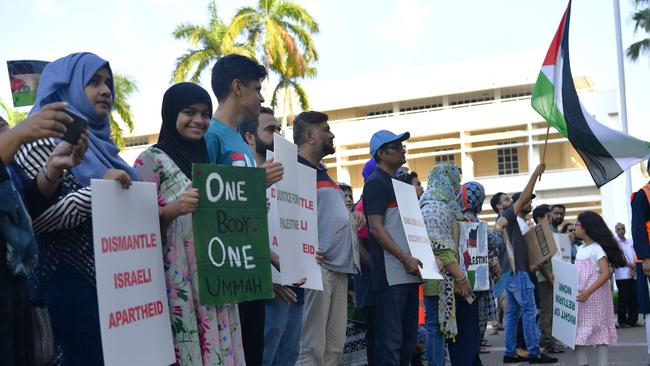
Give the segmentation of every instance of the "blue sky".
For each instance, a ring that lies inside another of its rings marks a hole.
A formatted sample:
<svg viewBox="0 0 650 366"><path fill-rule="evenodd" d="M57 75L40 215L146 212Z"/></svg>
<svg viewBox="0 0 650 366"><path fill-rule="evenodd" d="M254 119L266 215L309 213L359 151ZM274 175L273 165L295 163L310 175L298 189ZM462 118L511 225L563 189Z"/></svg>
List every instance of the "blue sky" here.
<svg viewBox="0 0 650 366"><path fill-rule="evenodd" d="M443 1L439 0L387 0L377 1L312 0L299 2L310 11L320 24L321 31L315 40L320 55L317 80L343 79L351 76L380 73L400 68L418 67L512 53L539 51L541 63L567 3L563 0L492 0ZM24 59L52 60L72 52L91 51L110 61L112 68L137 79L140 91L131 99L138 129L157 130L160 122L160 102L169 82L176 58L184 52L188 45L171 37L172 29L181 22L205 23L207 19L207 0L116 0L112 1L74 0L23 0L0 2L0 18L4 31L0 36L0 99L11 100L5 60ZM574 74L590 74L600 90L617 87L616 52L612 0L574 0L571 27L571 59L579 59L585 69L574 70ZM650 72L650 56L637 63L626 62L631 133L635 134L635 126L642 126L650 112L650 107L645 103ZM624 47L642 36L633 36L632 0L621 0ZM254 1L229 1L216 2L221 18L228 23L238 7L252 5ZM203 77L204 86L209 89L209 80L207 72ZM314 82L306 82L307 92ZM406 85L418 80L404 80Z"/></svg>

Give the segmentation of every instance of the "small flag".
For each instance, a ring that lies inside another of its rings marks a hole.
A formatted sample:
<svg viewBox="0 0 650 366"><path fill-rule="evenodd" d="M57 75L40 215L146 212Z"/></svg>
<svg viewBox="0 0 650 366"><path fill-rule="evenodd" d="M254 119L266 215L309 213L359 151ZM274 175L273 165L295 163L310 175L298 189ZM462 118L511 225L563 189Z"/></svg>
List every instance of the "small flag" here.
<svg viewBox="0 0 650 366"><path fill-rule="evenodd" d="M36 93L40 79L40 75L48 62L33 60L18 60L16 61L7 61L8 71L14 107L27 106L32 105L35 101L36 97Z"/></svg>
<svg viewBox="0 0 650 366"><path fill-rule="evenodd" d="M563 136L567 138L582 158L595 183L599 188L615 178L627 169L650 156L650 143L633 137L617 130L612 129L595 120L585 109L578 98L570 67L569 56L569 24L571 9L570 1L549 49L538 77L532 96L532 107L552 126Z"/></svg>

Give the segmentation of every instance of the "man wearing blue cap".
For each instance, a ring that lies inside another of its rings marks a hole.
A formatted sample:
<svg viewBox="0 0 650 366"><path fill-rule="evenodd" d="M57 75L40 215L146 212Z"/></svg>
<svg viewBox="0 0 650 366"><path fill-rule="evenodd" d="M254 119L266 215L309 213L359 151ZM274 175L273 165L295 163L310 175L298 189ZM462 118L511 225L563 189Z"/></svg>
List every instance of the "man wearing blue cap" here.
<svg viewBox="0 0 650 366"><path fill-rule="evenodd" d="M369 229L369 242L372 282L375 293L375 360L377 365L408 365L415 349L418 320L418 286L421 281L420 268L422 264L418 259L411 256L401 223L391 179L395 177L395 173L405 162L405 148L402 143L410 137L408 131L399 135L382 129L373 135L370 142L370 152L377 164L376 170L366 179L362 197Z"/></svg>

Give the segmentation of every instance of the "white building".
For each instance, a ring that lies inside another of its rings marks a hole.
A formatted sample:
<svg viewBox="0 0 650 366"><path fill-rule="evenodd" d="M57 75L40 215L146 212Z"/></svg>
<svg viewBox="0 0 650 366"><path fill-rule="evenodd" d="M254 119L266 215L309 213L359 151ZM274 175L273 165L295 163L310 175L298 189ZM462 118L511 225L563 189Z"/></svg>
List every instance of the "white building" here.
<svg viewBox="0 0 650 366"><path fill-rule="evenodd" d="M333 179L351 184L358 199L363 183L361 171L369 157L368 142L375 131L385 129L398 133L409 130L411 137L407 142L407 164L426 185L428 171L439 162L453 162L462 168L464 181L476 180L484 185L488 196L484 204L483 219L493 222L495 215L489 205L489 197L499 191L512 193L523 189L536 165L544 158L548 169L536 186L537 197L534 203L563 204L567 205L567 221L572 221L583 210L602 212L610 227L619 221L628 223L629 197L621 177L598 191L580 157L566 140L551 128L545 158L544 147L547 125L530 105L530 98L544 53L503 56L487 59L392 72L387 74L357 77L336 81L317 81L306 85L312 108L329 114L331 128L335 135L336 153L324 160ZM580 68L574 66L574 80L582 102L597 120L617 129L619 127L616 90L598 90L591 77L578 74ZM127 143L134 146L125 149L123 157L132 162L143 148L157 140L157 134L127 138ZM633 187L640 185L644 178L639 167L633 169ZM291 130L284 133L290 138Z"/></svg>

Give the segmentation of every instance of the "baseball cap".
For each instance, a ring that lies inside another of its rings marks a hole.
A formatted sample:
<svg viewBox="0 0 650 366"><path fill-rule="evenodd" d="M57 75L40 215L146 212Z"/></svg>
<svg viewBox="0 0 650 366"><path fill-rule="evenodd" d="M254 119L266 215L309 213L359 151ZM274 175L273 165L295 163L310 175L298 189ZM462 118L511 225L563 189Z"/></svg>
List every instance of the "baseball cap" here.
<svg viewBox="0 0 650 366"><path fill-rule="evenodd" d="M370 143L370 153L373 157L378 149L382 146L389 143L399 141L399 142L404 141L410 138L410 133L406 132L398 135L386 130L381 130L374 133L371 138Z"/></svg>
<svg viewBox="0 0 650 366"><path fill-rule="evenodd" d="M521 194L521 192L517 192L512 195L512 199L513 203L517 201ZM536 195L533 193L531 197L531 200L536 198Z"/></svg>

